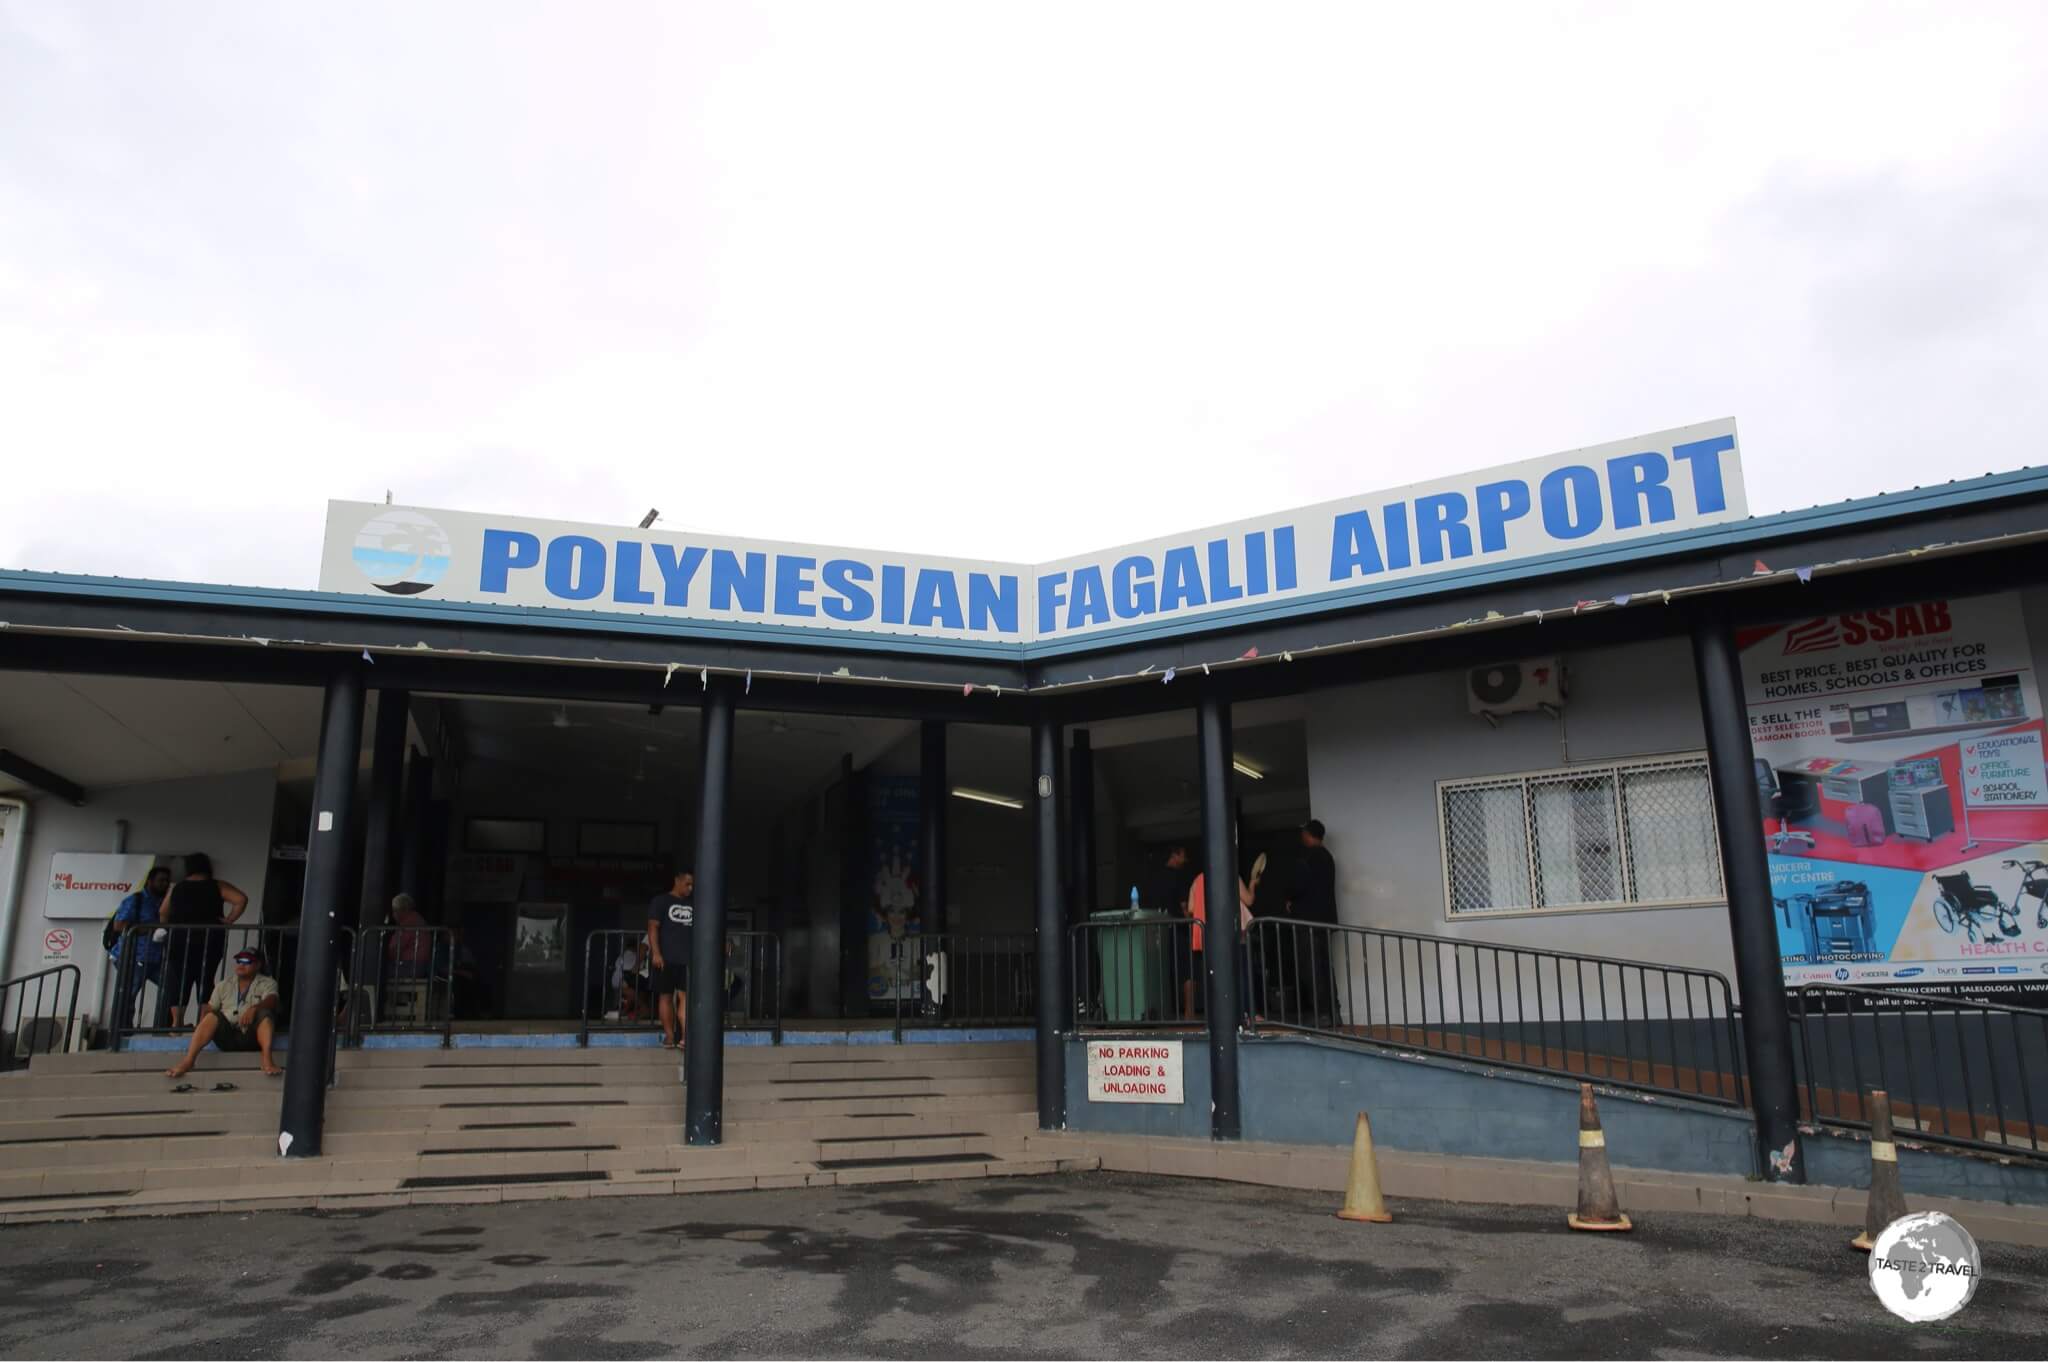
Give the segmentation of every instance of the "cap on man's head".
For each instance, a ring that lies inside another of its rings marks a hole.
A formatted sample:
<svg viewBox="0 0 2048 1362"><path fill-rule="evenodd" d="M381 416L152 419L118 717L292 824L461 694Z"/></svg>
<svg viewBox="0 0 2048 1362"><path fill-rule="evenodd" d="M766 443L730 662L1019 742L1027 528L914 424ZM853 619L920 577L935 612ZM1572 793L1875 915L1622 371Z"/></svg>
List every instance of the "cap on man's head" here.
<svg viewBox="0 0 2048 1362"><path fill-rule="evenodd" d="M1325 826L1320 820L1311 818L1302 825L1302 831L1319 841L1325 838Z"/></svg>

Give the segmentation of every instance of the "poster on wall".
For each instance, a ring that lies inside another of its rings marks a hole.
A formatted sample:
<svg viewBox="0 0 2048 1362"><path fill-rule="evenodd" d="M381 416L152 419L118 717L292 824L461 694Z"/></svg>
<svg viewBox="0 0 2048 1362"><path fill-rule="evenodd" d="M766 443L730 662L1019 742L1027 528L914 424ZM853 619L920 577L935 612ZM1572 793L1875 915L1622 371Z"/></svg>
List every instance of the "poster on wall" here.
<svg viewBox="0 0 2048 1362"><path fill-rule="evenodd" d="M2006 594L1927 600L1745 632L1740 639L1755 765L1786 982L1942 991L2031 1002L2048 995L2048 782L2044 782L2042 701L2019 597Z"/></svg>
<svg viewBox="0 0 2048 1362"><path fill-rule="evenodd" d="M871 1001L917 998L919 953L907 942L922 931L921 884L916 868L919 860L921 827L918 778L909 776L878 776L869 782L869 828L870 832L867 995Z"/></svg>
<svg viewBox="0 0 2048 1362"><path fill-rule="evenodd" d="M43 916L49 920L106 919L146 876L157 858L151 853L114 853L60 852L52 854Z"/></svg>

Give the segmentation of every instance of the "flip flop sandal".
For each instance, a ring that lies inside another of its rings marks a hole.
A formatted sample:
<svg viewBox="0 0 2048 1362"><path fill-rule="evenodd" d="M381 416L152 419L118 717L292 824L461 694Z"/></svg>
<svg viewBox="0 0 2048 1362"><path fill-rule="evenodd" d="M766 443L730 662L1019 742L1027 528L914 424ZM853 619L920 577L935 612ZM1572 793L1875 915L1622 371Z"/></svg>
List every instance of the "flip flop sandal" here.
<svg viewBox="0 0 2048 1362"><path fill-rule="evenodd" d="M234 1083L225 1081L215 1083L210 1090L216 1092L230 1092L237 1091L239 1086Z"/></svg>
<svg viewBox="0 0 2048 1362"><path fill-rule="evenodd" d="M188 1082L182 1082L175 1085L170 1091L175 1094L189 1093L195 1090L196 1085Z"/></svg>

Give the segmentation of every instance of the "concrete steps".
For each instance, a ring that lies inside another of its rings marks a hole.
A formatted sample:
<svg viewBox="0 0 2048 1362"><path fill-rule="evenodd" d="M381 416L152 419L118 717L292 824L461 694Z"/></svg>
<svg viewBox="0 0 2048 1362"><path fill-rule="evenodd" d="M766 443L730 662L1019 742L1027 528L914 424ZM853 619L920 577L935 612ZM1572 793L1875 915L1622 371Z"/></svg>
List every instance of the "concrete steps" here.
<svg viewBox="0 0 2048 1362"><path fill-rule="evenodd" d="M370 1050L339 1055L320 1157L285 1160L276 1155L279 1084L256 1073L254 1057L207 1055L190 1094L171 1094L163 1054L45 1056L1 1091L0 1156L0 1219L21 1220L204 1210L628 1195L1012 1175L1091 1165L1086 1155L1031 1146L1036 1126L1033 1061L1028 1044L963 1045L728 1047L725 1057L725 1145L708 1149L684 1146L681 1055L657 1049ZM232 1093L210 1091L221 1080L237 1085Z"/></svg>

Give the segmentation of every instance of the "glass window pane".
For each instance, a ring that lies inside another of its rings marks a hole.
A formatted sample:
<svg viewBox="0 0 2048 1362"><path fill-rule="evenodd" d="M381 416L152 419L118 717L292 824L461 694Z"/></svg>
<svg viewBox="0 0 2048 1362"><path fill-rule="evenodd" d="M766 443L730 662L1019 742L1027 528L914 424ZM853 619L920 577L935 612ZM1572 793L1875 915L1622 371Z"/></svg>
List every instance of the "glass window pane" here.
<svg viewBox="0 0 2048 1362"><path fill-rule="evenodd" d="M1532 907L1530 891L1527 834L1521 783L1446 789L1442 800L1450 886L1450 903L1452 914Z"/></svg>
<svg viewBox="0 0 2048 1362"><path fill-rule="evenodd" d="M1636 900L1640 901L1707 900L1722 898L1722 879L1707 770L1703 763L1629 770L1624 776L1624 803Z"/></svg>
<svg viewBox="0 0 2048 1362"><path fill-rule="evenodd" d="M1614 806L1614 777L1609 771L1531 782L1530 800L1537 841L1537 902L1545 906L1616 903L1623 900Z"/></svg>

